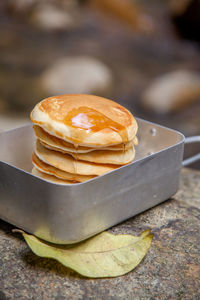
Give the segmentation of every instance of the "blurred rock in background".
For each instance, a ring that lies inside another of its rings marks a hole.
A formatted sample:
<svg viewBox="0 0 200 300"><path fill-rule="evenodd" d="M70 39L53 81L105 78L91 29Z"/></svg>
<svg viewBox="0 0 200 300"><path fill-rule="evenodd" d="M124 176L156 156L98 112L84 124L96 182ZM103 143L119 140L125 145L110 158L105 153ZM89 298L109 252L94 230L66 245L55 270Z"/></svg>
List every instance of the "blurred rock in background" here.
<svg viewBox="0 0 200 300"><path fill-rule="evenodd" d="M41 88L48 94L52 95L69 93L92 94L99 94L106 95L111 87L112 85L112 74L110 70L107 66L97 59L93 58L90 56L68 56L68 57L59 59L54 63L46 70L45 70L40 79Z"/></svg>
<svg viewBox="0 0 200 300"><path fill-rule="evenodd" d="M160 0L66 0L0 0L0 130L23 123L28 120L30 111L36 103L45 97L66 92L81 93L92 93L110 98L117 101L132 111L136 116L168 126L181 131L186 135L200 135L200 107L198 82L200 70L199 20L199 0L164 1ZM190 147L191 153L197 151L196 145Z"/></svg>
<svg viewBox="0 0 200 300"><path fill-rule="evenodd" d="M74 0L69 0L65 1L61 0L50 0L52 1L44 0L41 1L37 0L2 0L4 3L3 7L8 15L25 23L29 23L39 28L46 29L54 30L65 29L70 28L72 24L76 24L76 20L75 22L74 19L77 15L79 9L78 1Z"/></svg>
<svg viewBox="0 0 200 300"><path fill-rule="evenodd" d="M74 28L72 27L77 25L76 24L75 16L74 16L68 11L62 10L62 9L50 4L41 4L35 8L31 14L29 19L30 23L39 28L45 30L64 30Z"/></svg>
<svg viewBox="0 0 200 300"><path fill-rule="evenodd" d="M180 70L165 74L159 77L153 81L144 93L143 97L143 105L149 109L157 113L166 114L173 112L179 111L185 107L189 106L195 101L200 101L200 74L189 71Z"/></svg>

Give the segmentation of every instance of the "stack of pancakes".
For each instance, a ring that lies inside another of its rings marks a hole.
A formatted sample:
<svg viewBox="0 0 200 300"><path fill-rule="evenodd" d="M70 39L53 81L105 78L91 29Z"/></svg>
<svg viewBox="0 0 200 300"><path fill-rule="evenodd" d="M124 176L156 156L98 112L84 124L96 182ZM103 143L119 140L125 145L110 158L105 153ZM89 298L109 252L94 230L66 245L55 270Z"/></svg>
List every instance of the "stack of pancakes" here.
<svg viewBox="0 0 200 300"><path fill-rule="evenodd" d="M83 182L113 170L121 166L129 163L134 159L135 153L134 145L137 145L137 124L132 114L126 109L120 105L110 100L100 97L89 95L62 95L45 99L36 105L31 114L31 119L34 124L34 130L37 138L35 150L32 159L34 167L32 173L45 179L57 183L72 183Z"/></svg>

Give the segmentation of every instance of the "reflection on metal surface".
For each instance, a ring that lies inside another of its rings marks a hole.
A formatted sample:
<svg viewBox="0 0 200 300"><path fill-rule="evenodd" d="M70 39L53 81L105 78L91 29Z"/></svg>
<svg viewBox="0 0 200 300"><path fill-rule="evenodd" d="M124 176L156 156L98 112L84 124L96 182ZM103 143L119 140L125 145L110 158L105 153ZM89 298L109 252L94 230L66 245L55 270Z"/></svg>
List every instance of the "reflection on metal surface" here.
<svg viewBox="0 0 200 300"><path fill-rule="evenodd" d="M150 131L149 131L152 136L156 136L156 128L151 128Z"/></svg>

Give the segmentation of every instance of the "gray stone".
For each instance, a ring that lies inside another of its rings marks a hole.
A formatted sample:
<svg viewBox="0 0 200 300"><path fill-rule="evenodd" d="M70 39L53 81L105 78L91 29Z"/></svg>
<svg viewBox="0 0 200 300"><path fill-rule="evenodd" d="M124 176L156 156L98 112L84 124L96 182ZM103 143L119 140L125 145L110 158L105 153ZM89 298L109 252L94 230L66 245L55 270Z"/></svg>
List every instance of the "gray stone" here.
<svg viewBox="0 0 200 300"><path fill-rule="evenodd" d="M41 78L41 86L48 94L52 95L68 93L81 93L85 94L96 93L105 93L111 87L112 81L112 75L110 69L103 63L97 59L87 56L72 56L70 57L63 58L57 61L48 69L44 72Z"/></svg>
<svg viewBox="0 0 200 300"><path fill-rule="evenodd" d="M158 113L167 113L178 110L190 104L196 100L200 101L200 74L190 71L180 70L176 71L162 75L153 81L143 94L143 105L148 108Z"/></svg>
<svg viewBox="0 0 200 300"><path fill-rule="evenodd" d="M182 169L180 189L174 197L155 207L110 229L114 233L124 233L136 235L145 229L150 228L154 234L152 245L147 255L135 270L121 277L105 279L88 279L80 276L53 260L38 257L32 253L24 241L20 234L12 233L13 226L0 220L0 289L5 299L17 299L22 300L35 299L39 300L54 299L99 299L114 300L116 299L141 300L157 299L162 300L170 299L180 300L199 299L200 291L200 243L199 239L200 233L200 189L200 172L195 171L188 169Z"/></svg>
<svg viewBox="0 0 200 300"><path fill-rule="evenodd" d="M30 22L37 27L47 30L60 30L71 29L74 25L75 27L75 20L72 14L66 10L62 10L61 8L57 8L57 7L50 4L41 4L43 5L38 5L33 11L31 15Z"/></svg>

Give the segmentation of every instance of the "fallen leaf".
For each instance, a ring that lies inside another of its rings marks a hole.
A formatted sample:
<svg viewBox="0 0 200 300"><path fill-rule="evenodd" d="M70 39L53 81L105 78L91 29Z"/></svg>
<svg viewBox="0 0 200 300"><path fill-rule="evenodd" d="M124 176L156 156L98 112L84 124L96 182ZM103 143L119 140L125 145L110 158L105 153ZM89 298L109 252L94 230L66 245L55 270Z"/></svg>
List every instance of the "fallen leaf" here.
<svg viewBox="0 0 200 300"><path fill-rule="evenodd" d="M126 235L126 234L115 235L107 232L103 232L89 239L77 244L69 245L62 245L52 244L42 240L32 235L26 234L25 232L21 231L27 243L34 253L39 256L42 257L52 258L58 261L65 266L74 270L84 276L93 278L112 277L116 277L127 273L135 268L141 261L149 250L153 236L148 229L139 236Z"/></svg>

